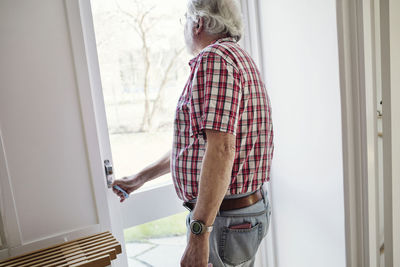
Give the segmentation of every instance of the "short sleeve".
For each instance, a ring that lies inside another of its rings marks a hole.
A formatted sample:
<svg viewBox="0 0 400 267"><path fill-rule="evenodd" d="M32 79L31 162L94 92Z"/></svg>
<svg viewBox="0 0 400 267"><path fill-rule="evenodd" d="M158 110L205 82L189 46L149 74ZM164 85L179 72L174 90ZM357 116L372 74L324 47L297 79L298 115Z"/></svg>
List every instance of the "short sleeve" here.
<svg viewBox="0 0 400 267"><path fill-rule="evenodd" d="M203 55L195 70L192 82L191 99L191 136L200 134L204 136L204 129L210 129L230 133L236 135L241 97L241 90L240 75L237 69L230 63L226 61L223 57L216 53L209 52Z"/></svg>

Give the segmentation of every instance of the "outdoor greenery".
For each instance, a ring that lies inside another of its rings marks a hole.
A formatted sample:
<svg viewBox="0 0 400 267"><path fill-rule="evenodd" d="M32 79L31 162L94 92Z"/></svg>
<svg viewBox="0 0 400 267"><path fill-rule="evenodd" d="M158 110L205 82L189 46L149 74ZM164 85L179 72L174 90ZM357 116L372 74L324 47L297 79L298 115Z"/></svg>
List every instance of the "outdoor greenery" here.
<svg viewBox="0 0 400 267"><path fill-rule="evenodd" d="M152 238L158 238L174 236L182 235L186 234L186 216L189 212L184 212L177 214L157 220L137 226L130 228L124 230L125 242L145 242Z"/></svg>

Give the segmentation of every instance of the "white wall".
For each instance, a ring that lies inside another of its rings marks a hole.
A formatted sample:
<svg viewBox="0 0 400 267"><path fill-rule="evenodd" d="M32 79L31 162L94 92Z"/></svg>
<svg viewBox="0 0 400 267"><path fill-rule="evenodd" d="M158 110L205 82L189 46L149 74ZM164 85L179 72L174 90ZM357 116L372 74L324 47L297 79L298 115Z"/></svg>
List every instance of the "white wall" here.
<svg viewBox="0 0 400 267"><path fill-rule="evenodd" d="M277 263L275 267L345 267L345 242L341 118L341 113L335 0L307 0L266 0L261 2L261 13L264 56L264 64L267 89L271 99L275 149L272 170L271 186L272 208L272 222L274 229L275 250Z"/></svg>

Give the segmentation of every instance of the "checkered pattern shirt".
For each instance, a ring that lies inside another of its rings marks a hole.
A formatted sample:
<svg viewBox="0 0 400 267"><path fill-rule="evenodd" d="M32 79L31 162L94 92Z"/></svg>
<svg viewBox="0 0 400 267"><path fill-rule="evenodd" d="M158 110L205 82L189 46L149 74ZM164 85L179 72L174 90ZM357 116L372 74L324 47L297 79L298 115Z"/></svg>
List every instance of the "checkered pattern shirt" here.
<svg viewBox="0 0 400 267"><path fill-rule="evenodd" d="M178 197L184 201L188 201L197 197L199 189L199 182L202 163L207 141L204 129L211 129L233 134L236 139L236 150L229 188L225 195L240 194L254 191L260 188L264 182L270 180L270 170L274 147L273 140L273 127L272 123L270 101L260 74L253 60L236 42L233 38L227 37L218 40L205 48L194 58L189 63L191 70L190 75L178 102L175 114L173 145L171 157L171 171L173 180Z"/></svg>

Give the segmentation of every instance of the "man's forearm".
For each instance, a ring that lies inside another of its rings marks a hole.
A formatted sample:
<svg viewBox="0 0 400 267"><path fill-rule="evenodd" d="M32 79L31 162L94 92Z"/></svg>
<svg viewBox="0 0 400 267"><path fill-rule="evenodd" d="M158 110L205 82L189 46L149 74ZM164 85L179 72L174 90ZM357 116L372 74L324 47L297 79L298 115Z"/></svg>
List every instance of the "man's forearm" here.
<svg viewBox="0 0 400 267"><path fill-rule="evenodd" d="M170 172L170 162L171 150L170 150L160 158L160 159L144 168L144 169L140 171L138 175L143 178L144 182L147 182Z"/></svg>
<svg viewBox="0 0 400 267"><path fill-rule="evenodd" d="M221 203L228 189L231 179L232 168L235 156L234 141L233 136L230 136L230 142L223 141L216 139L210 141L211 134L207 134L208 142L202 165L198 198L196 204L193 214L193 219L201 220L207 225L213 224Z"/></svg>

